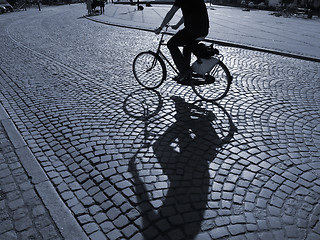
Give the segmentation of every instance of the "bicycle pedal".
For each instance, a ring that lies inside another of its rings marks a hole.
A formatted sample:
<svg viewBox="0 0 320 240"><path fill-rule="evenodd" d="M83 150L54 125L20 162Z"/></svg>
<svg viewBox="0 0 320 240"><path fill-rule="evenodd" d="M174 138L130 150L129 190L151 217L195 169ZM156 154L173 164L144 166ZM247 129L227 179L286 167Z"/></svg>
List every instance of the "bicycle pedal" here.
<svg viewBox="0 0 320 240"><path fill-rule="evenodd" d="M192 74L192 78L202 78L202 75L198 74L194 72Z"/></svg>
<svg viewBox="0 0 320 240"><path fill-rule="evenodd" d="M185 79L181 81L176 81L177 83L183 85L188 86L192 85L191 84L192 79Z"/></svg>

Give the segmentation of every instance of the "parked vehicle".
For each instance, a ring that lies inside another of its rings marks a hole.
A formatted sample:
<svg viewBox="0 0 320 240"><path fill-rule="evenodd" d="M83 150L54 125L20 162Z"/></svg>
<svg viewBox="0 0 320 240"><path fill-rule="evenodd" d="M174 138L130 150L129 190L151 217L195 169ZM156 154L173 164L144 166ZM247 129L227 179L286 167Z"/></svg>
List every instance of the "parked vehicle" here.
<svg viewBox="0 0 320 240"><path fill-rule="evenodd" d="M262 2L257 5L258 9L263 9L261 10L267 9L267 5L263 2Z"/></svg>
<svg viewBox="0 0 320 240"><path fill-rule="evenodd" d="M0 6L0 14L2 14L6 12L7 11L5 6L1 5Z"/></svg>
<svg viewBox="0 0 320 240"><path fill-rule="evenodd" d="M0 6L3 6L5 8L5 12L13 12L13 8L11 4L10 4L5 0L0 0ZM2 13L2 8L1 11Z"/></svg>
<svg viewBox="0 0 320 240"><path fill-rule="evenodd" d="M258 5L255 3L251 1L251 2L248 3L248 7L251 8L256 8Z"/></svg>

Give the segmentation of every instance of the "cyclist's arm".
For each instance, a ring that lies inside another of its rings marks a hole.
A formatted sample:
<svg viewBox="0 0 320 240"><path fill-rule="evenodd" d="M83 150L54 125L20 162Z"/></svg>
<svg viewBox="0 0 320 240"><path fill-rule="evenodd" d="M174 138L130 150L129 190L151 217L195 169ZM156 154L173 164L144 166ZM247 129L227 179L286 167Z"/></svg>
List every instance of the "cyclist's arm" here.
<svg viewBox="0 0 320 240"><path fill-rule="evenodd" d="M184 18L182 17L178 23L175 25L171 27L174 29L178 29L184 22Z"/></svg>
<svg viewBox="0 0 320 240"><path fill-rule="evenodd" d="M178 10L180 8L174 5L172 7L166 15L161 24L159 28L154 31L157 33L159 33L162 29L164 27L168 24Z"/></svg>

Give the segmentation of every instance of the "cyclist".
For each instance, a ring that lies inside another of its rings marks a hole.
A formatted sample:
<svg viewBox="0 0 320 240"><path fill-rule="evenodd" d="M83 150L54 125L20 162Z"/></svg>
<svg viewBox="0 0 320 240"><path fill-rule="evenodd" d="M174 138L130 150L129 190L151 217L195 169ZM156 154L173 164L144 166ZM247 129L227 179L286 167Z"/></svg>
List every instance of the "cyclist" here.
<svg viewBox="0 0 320 240"><path fill-rule="evenodd" d="M206 6L203 0L175 0L174 4L165 17L159 28L158 28L153 31L157 34L161 33L162 28L168 24L178 10L181 8L182 13L182 17L178 23L171 28L178 29L184 23L184 28L178 32L168 41L167 46L171 54L175 64L179 71L179 75L174 78L176 81L181 82L185 80L190 78L192 71L190 66L191 52L196 39L200 37L204 37L207 36L209 28L209 20L207 11ZM178 47L183 45L183 55Z"/></svg>

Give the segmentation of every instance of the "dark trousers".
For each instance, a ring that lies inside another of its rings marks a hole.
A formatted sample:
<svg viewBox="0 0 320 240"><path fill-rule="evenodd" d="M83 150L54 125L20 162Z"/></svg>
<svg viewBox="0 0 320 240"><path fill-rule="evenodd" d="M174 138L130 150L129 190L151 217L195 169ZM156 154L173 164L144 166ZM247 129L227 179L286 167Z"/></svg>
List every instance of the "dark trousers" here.
<svg viewBox="0 0 320 240"><path fill-rule="evenodd" d="M191 54L193 47L193 46L197 44L196 39L196 38L200 37L205 36L208 34L208 30L204 30L200 31L200 30L193 31L189 29L185 28L176 33L169 41L168 40L167 46L170 52L174 62L180 73L184 72L190 69L190 64ZM182 54L179 48L179 47L183 47L183 52Z"/></svg>

